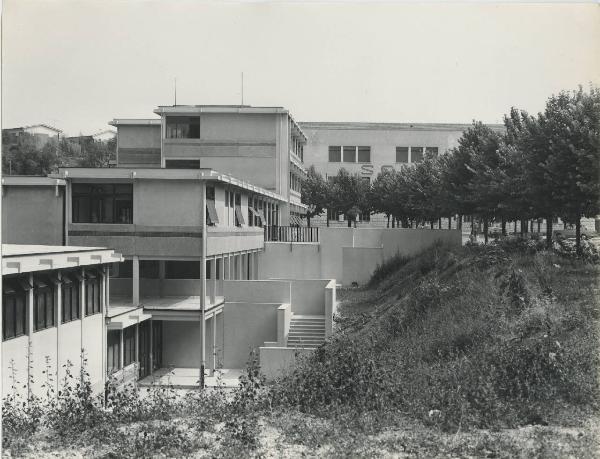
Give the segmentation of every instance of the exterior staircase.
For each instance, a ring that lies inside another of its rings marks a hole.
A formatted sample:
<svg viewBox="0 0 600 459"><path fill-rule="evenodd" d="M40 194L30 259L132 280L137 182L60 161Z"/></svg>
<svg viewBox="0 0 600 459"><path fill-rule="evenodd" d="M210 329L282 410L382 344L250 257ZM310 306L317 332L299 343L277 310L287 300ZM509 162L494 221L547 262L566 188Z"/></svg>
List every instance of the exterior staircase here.
<svg viewBox="0 0 600 459"><path fill-rule="evenodd" d="M317 315L298 315L294 314L291 318L287 343L287 347L304 348L316 348L325 342L325 317Z"/></svg>

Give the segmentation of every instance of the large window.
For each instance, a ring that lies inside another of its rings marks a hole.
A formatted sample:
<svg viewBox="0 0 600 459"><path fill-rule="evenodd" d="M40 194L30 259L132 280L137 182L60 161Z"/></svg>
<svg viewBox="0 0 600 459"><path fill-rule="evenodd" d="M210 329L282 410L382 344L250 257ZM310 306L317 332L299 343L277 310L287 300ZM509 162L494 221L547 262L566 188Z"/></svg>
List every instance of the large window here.
<svg viewBox="0 0 600 459"><path fill-rule="evenodd" d="M343 149L343 162L352 162L352 163L356 162L356 147L354 146L344 146Z"/></svg>
<svg viewBox="0 0 600 459"><path fill-rule="evenodd" d="M396 147L396 163L408 163L409 161L409 154L408 147Z"/></svg>
<svg viewBox="0 0 600 459"><path fill-rule="evenodd" d="M107 372L109 375L117 371L121 368L120 361L121 330L107 330Z"/></svg>
<svg viewBox="0 0 600 459"><path fill-rule="evenodd" d="M329 162L341 162L341 146L329 146Z"/></svg>
<svg viewBox="0 0 600 459"><path fill-rule="evenodd" d="M85 294L86 294L85 315L87 316L95 314L100 313L102 309L101 306L101 280L95 273L91 271L87 271L85 283L86 283Z"/></svg>
<svg viewBox="0 0 600 459"><path fill-rule="evenodd" d="M75 320L80 319L80 287L79 280L74 273L63 273L62 278L62 314L61 321L64 323Z"/></svg>
<svg viewBox="0 0 600 459"><path fill-rule="evenodd" d="M3 295L2 311L3 331L3 339L6 340L27 334L27 292L30 287L27 281L23 279L23 282L19 283L15 277L11 279L4 279L2 283ZM19 284L25 284L24 288Z"/></svg>
<svg viewBox="0 0 600 459"><path fill-rule="evenodd" d="M411 147L411 163L422 162L423 160L423 147Z"/></svg>
<svg viewBox="0 0 600 459"><path fill-rule="evenodd" d="M200 117L182 117L168 116L166 119L166 138L179 138L200 139Z"/></svg>
<svg viewBox="0 0 600 459"><path fill-rule="evenodd" d="M165 162L165 168L170 169L200 169L200 160L189 159L175 160L171 160L167 159Z"/></svg>
<svg viewBox="0 0 600 459"><path fill-rule="evenodd" d="M34 321L34 331L38 331L55 326L55 314L54 289L51 281L42 276L34 276L34 303L33 307Z"/></svg>
<svg viewBox="0 0 600 459"><path fill-rule="evenodd" d="M128 327L123 330L123 336L124 366L128 366L136 361L136 332L135 325Z"/></svg>
<svg viewBox="0 0 600 459"><path fill-rule="evenodd" d="M133 221L133 184L73 184L72 193L72 214L74 223L116 223L131 224Z"/></svg>
<svg viewBox="0 0 600 459"><path fill-rule="evenodd" d="M427 158L434 158L438 156L438 147L427 147L425 153Z"/></svg>
<svg viewBox="0 0 600 459"><path fill-rule="evenodd" d="M368 146L359 146L357 150L358 160L359 163L370 163L371 161L371 148Z"/></svg>

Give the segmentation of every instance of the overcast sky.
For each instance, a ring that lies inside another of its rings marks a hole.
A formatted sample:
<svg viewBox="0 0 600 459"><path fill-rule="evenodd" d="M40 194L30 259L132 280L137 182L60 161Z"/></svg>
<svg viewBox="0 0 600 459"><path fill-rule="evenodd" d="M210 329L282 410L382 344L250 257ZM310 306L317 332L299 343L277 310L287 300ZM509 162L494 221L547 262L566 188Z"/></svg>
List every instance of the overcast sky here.
<svg viewBox="0 0 600 459"><path fill-rule="evenodd" d="M253 105L286 106L299 121L469 122L473 119L499 123L512 105L534 112L541 110L549 94L591 83L600 84L600 6L591 4L477 4L255 3L221 3L190 1L130 1L3 0L2 35L2 127L50 122L72 135L107 129L107 121L117 117L154 117L152 110L158 105L173 105L173 79L177 77L177 104L239 104L241 100L240 73L244 71L244 103Z"/></svg>

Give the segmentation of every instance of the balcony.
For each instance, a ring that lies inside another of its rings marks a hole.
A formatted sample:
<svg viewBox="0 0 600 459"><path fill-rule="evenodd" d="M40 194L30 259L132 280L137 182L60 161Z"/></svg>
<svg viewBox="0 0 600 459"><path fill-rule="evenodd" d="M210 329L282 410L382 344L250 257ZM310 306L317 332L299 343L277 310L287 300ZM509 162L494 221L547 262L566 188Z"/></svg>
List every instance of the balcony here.
<svg viewBox="0 0 600 459"><path fill-rule="evenodd" d="M265 242L294 242L317 243L319 242L319 227L287 226L268 226L264 228L264 238Z"/></svg>

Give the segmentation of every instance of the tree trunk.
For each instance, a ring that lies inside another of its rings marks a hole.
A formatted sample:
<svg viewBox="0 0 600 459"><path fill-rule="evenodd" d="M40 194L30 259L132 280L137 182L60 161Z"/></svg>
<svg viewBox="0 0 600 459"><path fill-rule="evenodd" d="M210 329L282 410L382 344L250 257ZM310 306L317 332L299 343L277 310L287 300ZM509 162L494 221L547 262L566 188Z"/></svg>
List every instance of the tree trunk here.
<svg viewBox="0 0 600 459"><path fill-rule="evenodd" d="M563 221L563 230L566 230L567 229L567 225L566 221Z"/></svg>
<svg viewBox="0 0 600 459"><path fill-rule="evenodd" d="M534 233L534 220L532 220L534 219L530 220L530 233Z"/></svg>
<svg viewBox="0 0 600 459"><path fill-rule="evenodd" d="M434 220L430 221L430 229L434 229L434 221L432 221Z"/></svg>
<svg viewBox="0 0 600 459"><path fill-rule="evenodd" d="M514 226L514 233L516 236L517 232L517 222L515 219Z"/></svg>
<svg viewBox="0 0 600 459"><path fill-rule="evenodd" d="M502 235L505 236L506 236L506 221L504 217L502 217L501 223Z"/></svg>
<svg viewBox="0 0 600 459"><path fill-rule="evenodd" d="M448 229L451 230L452 228L452 216L449 216L448 219Z"/></svg>
<svg viewBox="0 0 600 459"><path fill-rule="evenodd" d="M345 217L347 218L347 224L348 228L351 228L352 226L352 221L349 216Z"/></svg>
<svg viewBox="0 0 600 459"><path fill-rule="evenodd" d="M327 210L326 219L326 226L329 227L330 227L329 210Z"/></svg>
<svg viewBox="0 0 600 459"><path fill-rule="evenodd" d="M310 227L311 225L311 218L309 214L307 214L307 226Z"/></svg>
<svg viewBox="0 0 600 459"><path fill-rule="evenodd" d="M389 228L390 226L390 216L388 213L387 218L387 226L385 227Z"/></svg>
<svg viewBox="0 0 600 459"><path fill-rule="evenodd" d="M579 214L576 219L576 224L575 222L576 230L576 251L577 255L581 255L582 254L581 243L581 218Z"/></svg>
<svg viewBox="0 0 600 459"><path fill-rule="evenodd" d="M395 228L395 216L392 216L392 228Z"/></svg>
<svg viewBox="0 0 600 459"><path fill-rule="evenodd" d="M487 218L485 219L484 220L483 230L484 234L484 241L487 246L488 242L488 222Z"/></svg>
<svg viewBox="0 0 600 459"><path fill-rule="evenodd" d="M457 225L458 229L462 230L462 216L463 215L459 214L458 215Z"/></svg>
<svg viewBox="0 0 600 459"><path fill-rule="evenodd" d="M523 237L525 230L524 231L523 219L521 219L520 222L520 233L521 237Z"/></svg>
<svg viewBox="0 0 600 459"><path fill-rule="evenodd" d="M552 220L552 216L548 216L550 217L546 217L546 248L549 249L552 247L552 226L553 228Z"/></svg>
<svg viewBox="0 0 600 459"><path fill-rule="evenodd" d="M441 216L438 220L438 229L442 229L442 221Z"/></svg>
<svg viewBox="0 0 600 459"><path fill-rule="evenodd" d="M541 231L541 219L538 218L537 221L537 232L540 233Z"/></svg>

